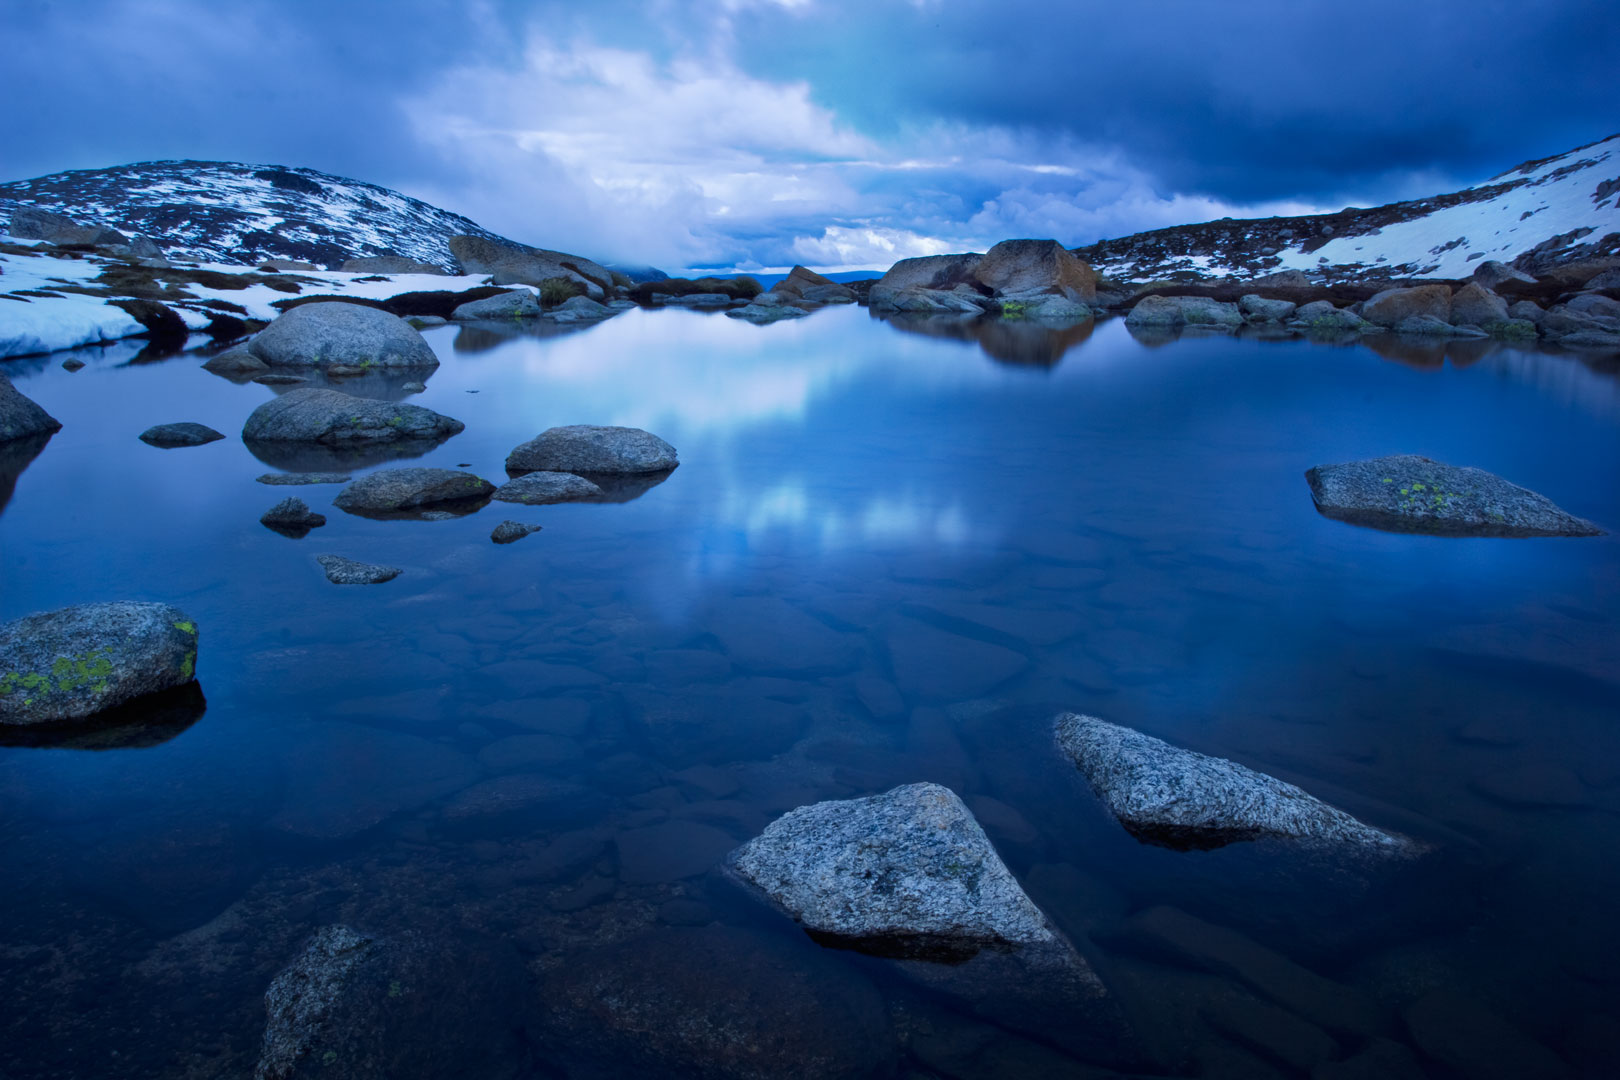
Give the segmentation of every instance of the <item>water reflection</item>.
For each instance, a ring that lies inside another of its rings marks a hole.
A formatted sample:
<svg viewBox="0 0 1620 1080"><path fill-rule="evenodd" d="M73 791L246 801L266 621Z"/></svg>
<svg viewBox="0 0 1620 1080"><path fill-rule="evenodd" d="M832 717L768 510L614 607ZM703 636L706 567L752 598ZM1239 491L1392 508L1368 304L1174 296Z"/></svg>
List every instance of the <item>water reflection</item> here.
<svg viewBox="0 0 1620 1080"><path fill-rule="evenodd" d="M147 695L113 709L107 710L85 722L28 726L0 725L0 746L87 750L93 751L150 748L170 741L197 723L206 712L207 703L199 684L194 682L175 689Z"/></svg>
<svg viewBox="0 0 1620 1080"><path fill-rule="evenodd" d="M18 478L44 449L51 438L51 434L40 434L32 436L0 442L0 513L4 512L13 495Z"/></svg>
<svg viewBox="0 0 1620 1080"><path fill-rule="evenodd" d="M872 317L904 332L976 343L992 360L1012 366L1054 368L1069 351L1083 344L1092 334L1096 323L1090 319L1074 324L1050 324L1035 320L965 315L932 315L900 312L896 313L872 313Z"/></svg>

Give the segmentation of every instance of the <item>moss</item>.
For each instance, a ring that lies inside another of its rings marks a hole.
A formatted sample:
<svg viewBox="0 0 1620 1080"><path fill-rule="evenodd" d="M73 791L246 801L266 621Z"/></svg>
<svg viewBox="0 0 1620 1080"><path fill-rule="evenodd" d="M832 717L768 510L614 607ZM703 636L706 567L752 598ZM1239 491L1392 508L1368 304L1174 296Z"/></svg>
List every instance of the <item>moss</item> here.
<svg viewBox="0 0 1620 1080"><path fill-rule="evenodd" d="M182 662L181 669L181 673L184 678L188 680L194 676L195 668L195 663L197 654L195 650L187 652Z"/></svg>
<svg viewBox="0 0 1620 1080"><path fill-rule="evenodd" d="M1001 316L1006 319L1019 319L1025 317L1027 309L1026 303L1016 301L1002 302L1001 309Z"/></svg>
<svg viewBox="0 0 1620 1080"><path fill-rule="evenodd" d="M389 418L386 422L387 426L395 428L399 428L403 426L405 422L403 416L395 415Z"/></svg>
<svg viewBox="0 0 1620 1080"><path fill-rule="evenodd" d="M189 621L173 622L173 626L185 633L195 636L197 632L194 622Z"/></svg>

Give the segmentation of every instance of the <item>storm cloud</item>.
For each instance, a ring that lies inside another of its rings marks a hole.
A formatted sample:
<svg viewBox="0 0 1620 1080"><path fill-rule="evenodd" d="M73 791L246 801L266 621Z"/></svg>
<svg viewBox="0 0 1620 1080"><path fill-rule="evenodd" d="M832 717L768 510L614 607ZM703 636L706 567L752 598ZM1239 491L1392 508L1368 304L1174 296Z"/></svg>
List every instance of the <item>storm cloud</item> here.
<svg viewBox="0 0 1620 1080"><path fill-rule="evenodd" d="M609 259L683 266L882 266L907 255L982 248L1009 235L1053 236L1072 244L1185 221L1363 205L1446 190L1613 133L1612 70L1620 29L1607 1L1563 0L1526 5L1490 0L1211 3L1177 0L1151 5L850 0L727 0L693 3L238 2L19 0L0 9L11 107L0 118L0 174L9 179L158 158L219 159L306 166L391 186L465 214L514 238Z"/></svg>

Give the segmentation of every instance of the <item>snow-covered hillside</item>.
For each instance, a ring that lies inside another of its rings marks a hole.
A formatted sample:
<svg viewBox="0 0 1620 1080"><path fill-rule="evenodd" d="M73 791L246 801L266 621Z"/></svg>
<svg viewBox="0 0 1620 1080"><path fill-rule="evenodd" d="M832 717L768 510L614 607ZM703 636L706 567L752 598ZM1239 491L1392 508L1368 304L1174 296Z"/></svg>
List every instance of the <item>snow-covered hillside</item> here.
<svg viewBox="0 0 1620 1080"><path fill-rule="evenodd" d="M270 259L293 259L336 270L348 258L393 254L456 270L447 242L450 235L470 234L510 243L466 218L382 187L306 169L223 162L155 161L103 169L71 171L28 180L0 184L0 221L17 205L34 205L85 222L155 239L170 259L251 265Z"/></svg>
<svg viewBox="0 0 1620 1080"><path fill-rule="evenodd" d="M1463 278L1482 260L1499 260L1532 271L1575 258L1620 254L1620 139L1618 135L1551 158L1529 162L1462 191L1373 208L1352 208L1326 215L1246 220L1228 219L1153 231L1074 249L1104 275L1136 281L1217 276L1250 277L1294 268L1335 280L1393 277Z"/></svg>

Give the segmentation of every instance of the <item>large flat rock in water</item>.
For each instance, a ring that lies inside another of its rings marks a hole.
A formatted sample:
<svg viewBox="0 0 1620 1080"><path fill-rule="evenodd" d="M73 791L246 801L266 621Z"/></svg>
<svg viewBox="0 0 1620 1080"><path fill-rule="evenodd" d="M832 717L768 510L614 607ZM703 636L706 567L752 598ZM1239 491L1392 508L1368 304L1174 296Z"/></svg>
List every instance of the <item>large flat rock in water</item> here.
<svg viewBox="0 0 1620 1080"><path fill-rule="evenodd" d="M0 626L0 725L24 725L81 720L149 694L184 686L194 681L198 643L197 626L183 611L162 603L114 602L82 605L27 616Z"/></svg>
<svg viewBox="0 0 1620 1080"><path fill-rule="evenodd" d="M657 436L638 428L586 425L574 425L552 428L514 449L507 458L506 467L510 474L545 471L591 475L640 474L667 472L680 464L675 448Z"/></svg>
<svg viewBox="0 0 1620 1080"><path fill-rule="evenodd" d="M454 469L410 467L380 470L349 483L334 499L334 505L348 512L360 515L387 515L417 511L432 507L463 509L483 504L495 490L494 485L471 473Z"/></svg>
<svg viewBox="0 0 1620 1080"><path fill-rule="evenodd" d="M970 811L950 788L922 782L864 798L817 803L788 812L731 855L730 871L756 887L820 939L884 955L964 959L985 948L1050 947L1061 938L1011 875Z"/></svg>
<svg viewBox="0 0 1620 1080"><path fill-rule="evenodd" d="M1363 461L1312 467L1305 475L1318 511L1327 517L1387 531L1456 536L1495 537L1590 536L1604 533L1597 525L1568 514L1545 497L1477 468L1452 466L1417 455L1395 455Z"/></svg>
<svg viewBox="0 0 1620 1080"><path fill-rule="evenodd" d="M243 439L250 442L301 442L337 447L396 442L434 444L464 430L462 422L419 406L358 397L328 388L294 389L256 407L244 425Z"/></svg>
<svg viewBox="0 0 1620 1080"><path fill-rule="evenodd" d="M1381 855L1406 856L1418 854L1423 847L1408 838L1379 830L1289 784L1226 759L1213 757L1175 746L1141 732L1085 715L1066 713L1055 718L1056 743L1084 775L1095 793L1128 831L1145 842L1183 850L1213 848L1240 841L1274 837L1311 846L1358 850Z"/></svg>
<svg viewBox="0 0 1620 1080"><path fill-rule="evenodd" d="M281 315L247 345L251 352L269 365L324 368L334 364L364 368L437 368L437 355L416 330L399 317L380 309L342 302L319 302L302 305Z"/></svg>

